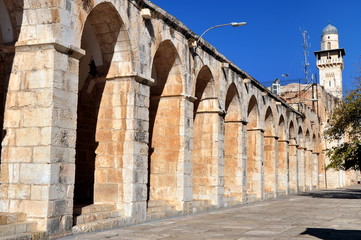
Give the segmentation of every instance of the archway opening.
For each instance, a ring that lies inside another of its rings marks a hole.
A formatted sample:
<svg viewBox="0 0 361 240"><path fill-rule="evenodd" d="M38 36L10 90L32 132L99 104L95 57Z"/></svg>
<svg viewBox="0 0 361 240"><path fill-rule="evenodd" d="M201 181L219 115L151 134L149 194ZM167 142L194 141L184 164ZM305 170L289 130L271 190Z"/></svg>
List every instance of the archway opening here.
<svg viewBox="0 0 361 240"><path fill-rule="evenodd" d="M298 149L298 189L302 191L304 191L305 185L305 147L304 136L303 131L301 127L298 128L297 137L299 146Z"/></svg>
<svg viewBox="0 0 361 240"><path fill-rule="evenodd" d="M219 116L216 110L219 110L218 101L215 94L213 75L207 66L203 66L199 72L197 77L195 89L195 95L197 99L194 103L194 111L193 116L194 120L193 125L193 151L192 155L193 161L193 166L192 170L193 178L193 197L194 201L193 205L196 206L198 202L202 202L203 205L209 205L216 204L216 200L215 198L218 174L217 169L217 159L214 155L214 151L217 147L214 138L214 134L219 130L217 125Z"/></svg>
<svg viewBox="0 0 361 240"><path fill-rule="evenodd" d="M312 150L313 148L310 137L311 138L309 130L307 128L305 136L305 146L306 150L305 155L305 176L306 190L311 190L312 188Z"/></svg>
<svg viewBox="0 0 361 240"><path fill-rule="evenodd" d="M252 96L248 104L247 117L247 165L247 201L253 201L262 197L262 180L263 174L262 169L261 148L261 138L263 138L263 131L259 127L259 116L258 103L256 97Z"/></svg>
<svg viewBox="0 0 361 240"><path fill-rule="evenodd" d="M89 14L84 25L81 41L81 48L85 50L86 55L80 59L79 67L77 121L76 154L75 162L76 166L74 193L74 216L80 215L82 209L86 206L94 204L116 204L121 193L122 161L114 155L115 150L112 122L115 114L114 109L109 99L110 91L105 92L107 85L106 79L111 67L112 60L115 53L115 47L117 44L122 45L126 36L120 34L124 25L117 11L111 3L100 3ZM76 223L75 217L73 222Z"/></svg>
<svg viewBox="0 0 361 240"><path fill-rule="evenodd" d="M183 90L181 68L181 64L177 50L170 40L166 40L160 44L153 58L152 77L156 83L150 90L149 125L148 182L148 193L147 197L148 207L148 213L154 213L160 211L166 212L170 209L166 206L176 207L181 200L179 196L180 188L178 181L178 163L181 146L180 121L181 123L181 94Z"/></svg>
<svg viewBox="0 0 361 240"><path fill-rule="evenodd" d="M278 133L279 137L278 142L278 162L277 166L278 174L277 180L278 178L278 191L281 195L287 193L289 184L289 162L288 147L289 141L286 137L286 132L285 121L283 115L281 115L281 116L278 123Z"/></svg>
<svg viewBox="0 0 361 240"><path fill-rule="evenodd" d="M264 149L264 189L266 198L273 198L276 191L276 164L277 154L275 133L273 113L269 106L266 111L265 118Z"/></svg>
<svg viewBox="0 0 361 240"><path fill-rule="evenodd" d="M242 152L241 150L242 128L241 116L240 99L235 84L231 84L227 92L225 109L226 111L224 131L224 189L225 201L242 201L242 176L243 178L242 169L242 160L241 156Z"/></svg>

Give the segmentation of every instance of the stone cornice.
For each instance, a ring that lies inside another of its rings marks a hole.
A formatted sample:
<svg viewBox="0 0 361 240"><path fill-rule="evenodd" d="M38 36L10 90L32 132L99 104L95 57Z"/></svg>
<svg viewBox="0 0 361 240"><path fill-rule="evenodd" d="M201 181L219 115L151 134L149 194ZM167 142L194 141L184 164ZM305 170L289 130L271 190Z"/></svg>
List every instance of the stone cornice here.
<svg viewBox="0 0 361 240"><path fill-rule="evenodd" d="M78 60L85 55L85 50L84 50L72 45L68 45L59 41L59 40L55 39L51 39L46 42L36 41L31 41L17 42L15 45L15 51L19 51L21 52L35 50L41 50L52 49L52 48L61 53L68 55L73 58L78 59Z"/></svg>

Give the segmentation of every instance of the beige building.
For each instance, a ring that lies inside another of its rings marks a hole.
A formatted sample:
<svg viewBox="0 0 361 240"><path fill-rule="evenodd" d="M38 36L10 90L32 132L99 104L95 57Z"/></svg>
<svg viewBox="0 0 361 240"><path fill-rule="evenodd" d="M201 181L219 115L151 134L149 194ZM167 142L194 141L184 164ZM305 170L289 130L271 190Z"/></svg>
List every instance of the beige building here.
<svg viewBox="0 0 361 240"><path fill-rule="evenodd" d="M125 226L167 217L189 214L204 210L243 204L293 193L325 187L320 176L323 161L321 133L322 125L316 112L301 103L296 108L271 92L251 76L232 63L208 43L201 41L196 49L191 43L199 37L172 16L148 1L110 0L74 0L38 1L0 0L0 77L2 141L0 183L0 237L7 239L55 238L59 236Z"/></svg>
<svg viewBox="0 0 361 240"><path fill-rule="evenodd" d="M340 144L344 140L330 142L324 138L323 132L327 128L327 124L333 110L342 97L342 71L344 67L343 57L345 54L345 50L339 47L339 37L337 29L329 23L322 31L321 42L321 50L315 52L317 69L319 69L319 76L320 84L304 84L294 83L280 87L280 95L285 101L293 106L297 109L299 105L304 105L317 114L320 127L320 144L322 144L322 149L327 149ZM319 163L319 178L323 186L329 188L337 188L346 186L354 183L355 177L349 177L357 173L351 171L345 172L343 171L325 170L325 166L329 165L329 159L323 155L323 161Z"/></svg>

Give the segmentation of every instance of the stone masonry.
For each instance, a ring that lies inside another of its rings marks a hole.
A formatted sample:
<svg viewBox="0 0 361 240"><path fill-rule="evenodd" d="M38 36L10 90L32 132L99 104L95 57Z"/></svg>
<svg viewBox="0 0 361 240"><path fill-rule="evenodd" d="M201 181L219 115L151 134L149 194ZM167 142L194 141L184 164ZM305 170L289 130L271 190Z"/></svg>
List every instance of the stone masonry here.
<svg viewBox="0 0 361 240"><path fill-rule="evenodd" d="M202 39L197 48L191 44L199 37L176 19L147 0L0 0L0 93L1 97L0 120L2 131L0 186L0 239L28 239L53 238L78 233L126 226L171 216L185 215L209 209L238 205L298 192L325 187L319 173L323 168L324 157L320 134L322 122L316 112L305 105L291 106L283 99L273 94L248 74L236 66ZM345 177L351 182L355 176L350 174Z"/></svg>

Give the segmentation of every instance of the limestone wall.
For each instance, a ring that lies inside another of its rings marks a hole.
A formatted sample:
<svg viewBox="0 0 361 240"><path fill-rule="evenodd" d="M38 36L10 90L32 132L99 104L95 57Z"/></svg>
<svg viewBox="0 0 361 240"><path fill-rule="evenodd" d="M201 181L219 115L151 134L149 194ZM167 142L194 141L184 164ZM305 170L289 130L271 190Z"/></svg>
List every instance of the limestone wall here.
<svg viewBox="0 0 361 240"><path fill-rule="evenodd" d="M126 0L96 1L63 0L53 1L22 1L0 0L4 3L12 20L13 42L1 42L1 76L3 80L3 134L1 164L0 213L25 213L28 221L34 222L36 231L43 231L52 236L123 226L166 217L192 213L206 209L235 205L321 187L318 175L320 161L320 127L316 114L305 107L301 110L290 106L228 60L211 46L202 40L197 48L189 45L197 36L176 19L148 1L130 1ZM151 9L151 19L143 18L140 11L145 8Z"/></svg>

